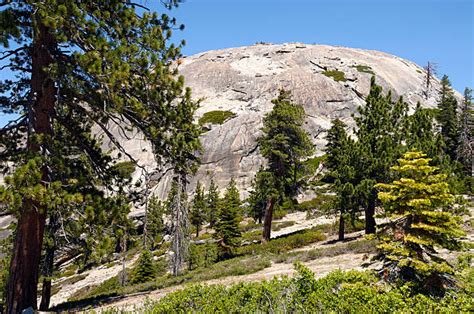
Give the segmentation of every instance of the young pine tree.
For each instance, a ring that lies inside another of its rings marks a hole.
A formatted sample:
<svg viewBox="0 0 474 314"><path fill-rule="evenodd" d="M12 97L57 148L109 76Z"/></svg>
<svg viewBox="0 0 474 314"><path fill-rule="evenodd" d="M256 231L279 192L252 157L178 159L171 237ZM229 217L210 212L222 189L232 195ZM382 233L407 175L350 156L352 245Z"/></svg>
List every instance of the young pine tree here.
<svg viewBox="0 0 474 314"><path fill-rule="evenodd" d="M208 223L209 222L210 227L213 227L216 223L219 216L220 203L220 199L219 192L215 183L213 179L211 177L211 179L208 191L206 198L207 218Z"/></svg>
<svg viewBox="0 0 474 314"><path fill-rule="evenodd" d="M441 290L446 282L446 275L454 273L452 267L437 254L437 249L444 248L452 250L461 247L458 238L464 234L460 227L460 217L456 217L449 211L449 207L454 201L454 196L450 194L445 174L437 174L437 168L430 165L431 159L421 152L406 152L396 165L391 168L400 178L388 184L380 183L375 186L383 191L378 193L378 197L382 201L385 214L389 221L383 231L379 233L380 243L377 247L380 251L380 257L384 262L384 276L388 279L400 278L404 280L420 282L426 289Z"/></svg>
<svg viewBox="0 0 474 314"><path fill-rule="evenodd" d="M229 186L227 189L223 199L218 221L215 227L216 231L215 235L220 243L220 248L224 256L228 256L232 254L232 249L239 246L241 234L239 225L241 220L241 217L239 212L241 203L239 192L236 186L235 180L231 179Z"/></svg>
<svg viewBox="0 0 474 314"><path fill-rule="evenodd" d="M204 193L204 189L199 180L197 183L194 197L192 201L192 205L190 215L190 221L192 225L196 228L196 237L199 237L200 227L204 224L205 220L206 208L206 201Z"/></svg>
<svg viewBox="0 0 474 314"><path fill-rule="evenodd" d="M273 191L267 195L264 224L262 235L262 241L270 241L272 217L273 219L273 210L276 202L281 199L294 197L297 193L298 189L303 183L299 178L299 175L302 170L301 164L303 159L310 156L313 152L314 148L309 135L303 128L305 117L305 112L303 106L293 103L289 92L280 89L279 96L271 102L274 104L272 111L266 114L263 120L263 134L258 140L262 156L268 160L268 165L266 170L272 177L271 182L273 185L269 191Z"/></svg>
<svg viewBox="0 0 474 314"><path fill-rule="evenodd" d="M149 250L144 250L141 254L137 262L137 264L133 270L131 276L131 283L136 284L145 282L153 280L156 276L156 268L153 261L152 255Z"/></svg>

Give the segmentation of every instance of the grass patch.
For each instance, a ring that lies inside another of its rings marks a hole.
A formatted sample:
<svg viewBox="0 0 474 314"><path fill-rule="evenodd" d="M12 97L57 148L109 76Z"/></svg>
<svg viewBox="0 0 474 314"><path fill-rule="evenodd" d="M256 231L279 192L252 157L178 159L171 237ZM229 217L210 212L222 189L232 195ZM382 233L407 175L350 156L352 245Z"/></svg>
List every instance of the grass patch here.
<svg viewBox="0 0 474 314"><path fill-rule="evenodd" d="M77 292L69 299L67 303L62 304L61 308L67 309L83 303L87 300L92 300L105 299L112 296L126 295L128 294L155 290L177 285L188 283L193 283L216 279L223 277L244 275L259 271L270 266L272 261L258 257L240 257L216 263L209 267L205 268L201 268L187 272L180 276L175 277L169 274L155 278L155 280L140 284L127 286L123 287L119 284L118 277L114 277L96 286L88 287Z"/></svg>
<svg viewBox="0 0 474 314"><path fill-rule="evenodd" d="M259 244L253 244L246 246L238 248L236 253L241 256L244 255L271 254L279 254L287 252L293 249L302 247L312 243L324 240L327 237L318 230L314 229L307 229L299 232L277 238L265 243Z"/></svg>
<svg viewBox="0 0 474 314"><path fill-rule="evenodd" d="M272 231L278 231L285 228L292 226L295 224L295 221L284 221L282 222L273 222L272 225Z"/></svg>
<svg viewBox="0 0 474 314"><path fill-rule="evenodd" d="M242 233L246 232L259 228L263 228L263 224L260 224L252 220L251 220L246 224L242 224L240 225L240 229Z"/></svg>
<svg viewBox="0 0 474 314"><path fill-rule="evenodd" d="M274 210L272 219L275 220L279 220L284 218L288 213L288 211L284 209L280 208L278 208Z"/></svg>
<svg viewBox="0 0 474 314"><path fill-rule="evenodd" d="M221 125L222 124L229 119L233 118L237 115L236 114L230 111L214 110L216 111L211 111L204 113L204 115L198 121L200 125L203 125L208 123Z"/></svg>
<svg viewBox="0 0 474 314"><path fill-rule="evenodd" d="M87 277L87 274L83 274L75 276L66 279L56 284L53 284L51 287L51 295L53 295L59 292L62 286L63 287L69 285L71 285L84 279Z"/></svg>
<svg viewBox="0 0 474 314"><path fill-rule="evenodd" d="M364 65L355 65L350 67L356 68L358 72L365 73L373 75L375 75L374 71L373 70L370 66Z"/></svg>
<svg viewBox="0 0 474 314"><path fill-rule="evenodd" d="M336 70L327 70L323 72L322 73L322 74L328 77L330 77L334 79L337 82L341 81L344 82L346 81L345 74L344 72Z"/></svg>
<svg viewBox="0 0 474 314"><path fill-rule="evenodd" d="M295 205L295 210L311 212L316 211L319 213L325 213L329 212L332 207L335 197L334 195L326 194L320 193L322 194L317 194L317 196L311 200L305 201Z"/></svg>
<svg viewBox="0 0 474 314"><path fill-rule="evenodd" d="M361 239L362 240L353 241L337 245L313 249L308 251L296 252L287 253L272 257L272 261L279 263L293 263L297 261L306 262L318 259L324 257L331 257L349 253L359 254L362 253L372 253L376 251L376 247L377 241L373 240Z"/></svg>

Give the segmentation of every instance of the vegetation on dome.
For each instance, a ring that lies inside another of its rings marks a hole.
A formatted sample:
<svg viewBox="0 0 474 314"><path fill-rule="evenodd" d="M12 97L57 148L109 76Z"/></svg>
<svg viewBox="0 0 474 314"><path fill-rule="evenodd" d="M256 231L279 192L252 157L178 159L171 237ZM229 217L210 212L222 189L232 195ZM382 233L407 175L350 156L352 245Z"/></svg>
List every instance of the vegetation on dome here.
<svg viewBox="0 0 474 314"><path fill-rule="evenodd" d="M211 111L204 113L202 117L200 118L198 122L200 125L204 125L208 123L220 125L227 121L228 120L235 117L237 115L231 111L214 110L216 111Z"/></svg>
<svg viewBox="0 0 474 314"><path fill-rule="evenodd" d="M344 82L346 81L345 74L344 72L337 70L325 70L327 71L323 71L322 74L333 79L337 82L341 81Z"/></svg>
<svg viewBox="0 0 474 314"><path fill-rule="evenodd" d="M357 71L363 73L372 74L370 75L375 75L374 71L373 70L370 66L364 65L355 65L350 67L356 68Z"/></svg>

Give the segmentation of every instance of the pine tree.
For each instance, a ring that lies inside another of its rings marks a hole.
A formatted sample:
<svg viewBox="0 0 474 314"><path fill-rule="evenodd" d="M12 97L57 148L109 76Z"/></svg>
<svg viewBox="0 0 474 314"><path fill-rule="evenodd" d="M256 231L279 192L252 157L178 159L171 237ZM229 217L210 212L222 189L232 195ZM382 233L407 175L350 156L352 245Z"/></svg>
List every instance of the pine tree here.
<svg viewBox="0 0 474 314"><path fill-rule="evenodd" d="M441 98L438 107L439 113L437 119L441 126L441 134L446 145L445 152L453 161L457 159L456 151L458 146L459 135L457 109L458 104L451 87L451 84L448 77L444 75L441 81Z"/></svg>
<svg viewBox="0 0 474 314"><path fill-rule="evenodd" d="M427 288L443 289L445 282L446 274L453 274L453 268L437 254L437 248L458 249L460 245L458 238L464 234L460 227L460 217L456 217L448 210L454 201L454 196L450 194L445 174L436 174L438 168L430 166L431 159L421 152L408 152L398 161L398 165L391 168L400 178L389 184L383 183L377 184L377 188L383 190L377 194L379 198L383 203L385 214L389 220L388 224L379 235L381 243L377 246L380 251L380 258L385 261L384 274L388 279L399 278L406 280L421 282Z"/></svg>
<svg viewBox="0 0 474 314"><path fill-rule="evenodd" d="M213 227L217 221L217 220L219 216L219 210L220 198L218 190L216 185L215 184L213 179L211 177L211 179L208 191L206 198L207 218L208 223L209 222L210 227Z"/></svg>
<svg viewBox="0 0 474 314"><path fill-rule="evenodd" d="M440 161L443 159L444 151L443 152L444 143L441 135L437 134L434 125L434 115L431 109L422 108L419 102L418 103L413 114L407 117L406 126L405 145L410 150L424 151L430 156Z"/></svg>
<svg viewBox="0 0 474 314"><path fill-rule="evenodd" d="M236 186L236 181L232 178L227 189L222 202L222 207L220 210L219 218L215 227L216 232L215 235L219 241L221 250L225 258L226 257L232 254L232 249L236 247L240 244L240 240L241 234L239 225L241 220L239 213L239 209L241 204L239 192Z"/></svg>
<svg viewBox="0 0 474 314"><path fill-rule="evenodd" d="M336 211L339 215L339 230L338 235L340 240L344 240L345 222L345 216L349 215L355 215L358 209L358 199L355 187L358 181L355 164L357 157L357 151L355 143L346 133L346 125L339 119L332 120L332 125L328 132L326 137L327 143L325 148L326 158L325 165L329 171L329 176L334 180L333 189L336 194L336 198L334 204Z"/></svg>
<svg viewBox="0 0 474 314"><path fill-rule="evenodd" d="M472 106L472 89L466 88L464 92L464 97L461 110L460 122L459 143L457 150L457 155L459 159L464 166L466 173L472 177L474 177L474 112Z"/></svg>
<svg viewBox="0 0 474 314"><path fill-rule="evenodd" d="M268 165L266 171L274 177L270 180L274 185L268 190L273 191L267 197L267 202L265 212L264 226L262 236L263 241L269 241L274 207L277 200L281 200L286 197L294 197L297 193L298 189L304 183L297 178L302 169L301 164L303 159L310 156L313 153L314 149L308 134L303 128L305 117L305 112L303 106L291 102L291 96L289 92L281 90L278 97L271 102L274 104L272 111L266 114L263 121L262 135L258 140L262 156L268 160Z"/></svg>
<svg viewBox="0 0 474 314"><path fill-rule="evenodd" d="M357 126L355 133L358 139L359 154L360 164L356 170L363 178L355 188L359 191L358 196L364 199L365 205L365 230L366 234L375 233L376 225L374 217L377 200L377 196L374 184L378 182L386 182L390 179L389 172L389 168L401 154L403 137L403 126L407 115L408 105L400 98L395 104L392 100L392 96L390 91L385 95L382 94L382 87L375 84L375 77L372 77L370 91L367 97L365 106L358 108L358 114L354 118Z"/></svg>
<svg viewBox="0 0 474 314"><path fill-rule="evenodd" d="M141 131L150 142L159 166L175 163L176 151L189 147L188 137L194 137L194 129L184 135L183 121L189 121L197 105L190 100L190 92L184 90L183 79L178 77L172 62L180 56L180 47L169 43L176 20L137 8L135 3L127 1L112 1L100 4L88 2L46 0L29 2L8 1L1 4L0 21L3 68L17 73L14 79L1 81L1 112L18 112L20 117L0 130L1 159L24 165L30 159L41 158L36 167L41 170L41 184L48 188L57 180L66 187L67 183L57 179L64 173L58 166L64 165L68 155L62 155L58 147L73 148L87 157L83 160L95 178L107 177L104 171L110 165L101 152L101 140L92 134L92 127L98 127L110 142L123 154L128 155L118 139L109 131L111 125L119 125L118 121ZM49 215L46 202L39 207L28 196L23 199L19 211L19 219L11 262L6 313L16 313L28 307L36 308L38 272L45 225ZM178 4L177 0L164 2L170 7ZM8 48L13 42L15 48Z"/></svg>
<svg viewBox="0 0 474 314"><path fill-rule="evenodd" d="M137 262L137 264L133 270L131 280L130 282L133 284L141 283L153 280L156 276L156 268L153 262L152 254L148 250L144 250L141 254Z"/></svg>
<svg viewBox="0 0 474 314"><path fill-rule="evenodd" d="M191 224L195 226L196 230L196 237L199 237L199 233L201 226L205 223L206 205L206 201L204 193L204 189L198 180L196 187L195 194L192 203L190 218Z"/></svg>

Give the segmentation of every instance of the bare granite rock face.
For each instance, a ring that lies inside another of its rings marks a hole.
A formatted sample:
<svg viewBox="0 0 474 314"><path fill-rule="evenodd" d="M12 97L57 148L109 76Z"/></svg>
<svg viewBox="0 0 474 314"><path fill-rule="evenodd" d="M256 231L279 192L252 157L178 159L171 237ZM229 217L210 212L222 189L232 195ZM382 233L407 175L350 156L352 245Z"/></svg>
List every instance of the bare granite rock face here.
<svg viewBox="0 0 474 314"><path fill-rule="evenodd" d="M225 189L233 176L241 192L245 196L255 173L264 161L260 155L256 140L261 133L263 115L272 109L271 100L278 96L278 90L282 88L291 91L295 102L303 105L307 114L305 127L311 135L316 148L317 154L321 154L325 144L325 132L329 127L332 119L339 118L347 123L350 130L354 124L351 115L356 112L357 107L365 104L364 99L369 91L371 75L375 75L377 83L383 87L385 92L391 89L394 100L401 96L413 107L419 102L426 107L434 107L438 100L440 85L438 80L434 80L427 97L425 93L425 72L423 68L414 63L392 55L378 51L319 45L293 44L269 45L265 44L205 52L179 60L179 71L185 78L186 85L191 87L194 99L202 99L202 104L197 113L197 119L207 112L218 110L231 111L237 115L220 125L211 125L209 130L201 137L204 150L202 157L202 165L190 185L191 192L198 179L207 187L212 176L221 190ZM146 142L140 139L136 141L127 141L127 146L133 150L133 155L148 167L154 167ZM161 198L166 198L170 177L165 177L154 189L154 193ZM327 71L341 71L345 79L338 81L328 75Z"/></svg>

